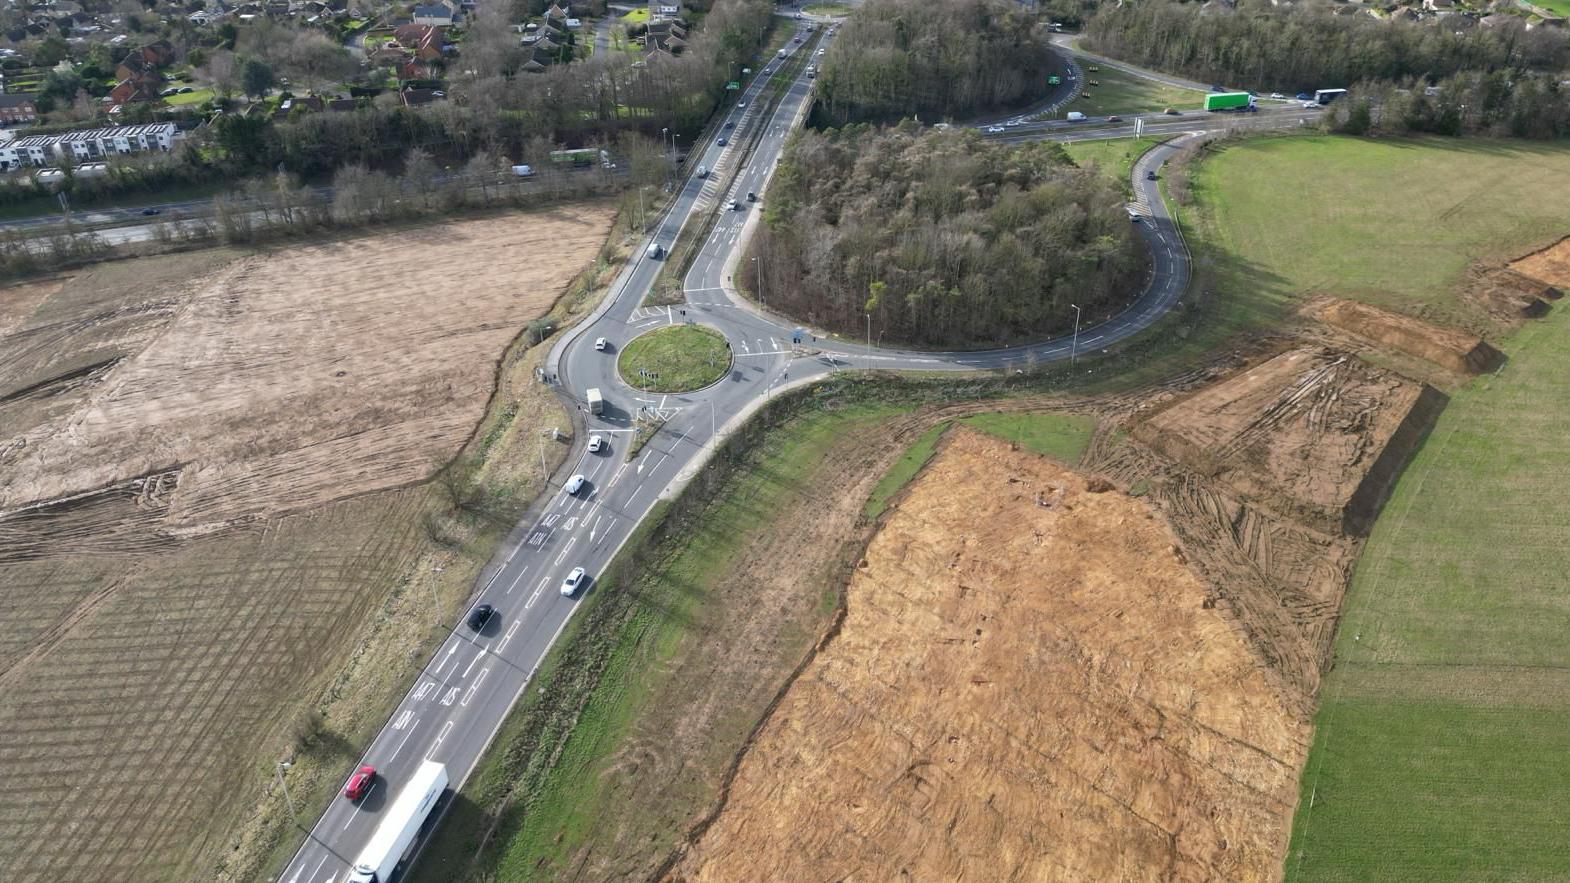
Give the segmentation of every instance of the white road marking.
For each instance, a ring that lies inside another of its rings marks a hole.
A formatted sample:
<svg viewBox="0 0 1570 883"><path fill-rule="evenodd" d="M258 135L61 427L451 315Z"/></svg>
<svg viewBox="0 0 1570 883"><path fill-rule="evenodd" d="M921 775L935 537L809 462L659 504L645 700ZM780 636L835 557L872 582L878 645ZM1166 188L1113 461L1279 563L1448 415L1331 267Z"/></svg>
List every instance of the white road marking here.
<svg viewBox="0 0 1570 883"><path fill-rule="evenodd" d="M429 760L434 752L438 749L454 725L454 721L448 720L441 729L438 736L425 756L425 759Z"/></svg>
<svg viewBox="0 0 1570 883"><path fill-rule="evenodd" d="M394 730L402 730L410 723L413 718L413 711L406 709L396 718L392 725Z"/></svg>
<svg viewBox="0 0 1570 883"><path fill-rule="evenodd" d="M518 628L523 620L519 619L513 622L506 632L503 638L496 644L495 653L500 654L509 642Z"/></svg>
<svg viewBox="0 0 1570 883"><path fill-rule="evenodd" d="M415 726L410 728L393 752L388 758L389 763L395 758L410 738L419 727Z"/></svg>
<svg viewBox="0 0 1570 883"><path fill-rule="evenodd" d="M466 707L475 694L480 685L482 684L490 669L488 667L481 670L473 683L465 693L464 697L460 702L460 706Z"/></svg>
<svg viewBox="0 0 1570 883"><path fill-rule="evenodd" d="M442 706L450 706L456 698L459 688L455 687L452 687L445 693L439 701Z"/></svg>
<svg viewBox="0 0 1570 883"><path fill-rule="evenodd" d="M574 545L576 541L576 537L572 537L568 542L556 560L555 565L560 565Z"/></svg>
<svg viewBox="0 0 1570 883"><path fill-rule="evenodd" d="M482 647L476 654L460 676L460 678L467 678L469 674L472 670L475 664L485 653L488 648Z"/></svg>
<svg viewBox="0 0 1570 883"><path fill-rule="evenodd" d="M421 700L436 687L436 682L427 680L421 683L413 695L414 700Z"/></svg>
<svg viewBox="0 0 1570 883"><path fill-rule="evenodd" d="M573 530L578 520L578 516L570 517L562 529L569 532Z"/></svg>
<svg viewBox="0 0 1570 883"><path fill-rule="evenodd" d="M449 647L448 652L441 662L432 672L439 675L441 671L452 658L458 648L456 642Z"/></svg>

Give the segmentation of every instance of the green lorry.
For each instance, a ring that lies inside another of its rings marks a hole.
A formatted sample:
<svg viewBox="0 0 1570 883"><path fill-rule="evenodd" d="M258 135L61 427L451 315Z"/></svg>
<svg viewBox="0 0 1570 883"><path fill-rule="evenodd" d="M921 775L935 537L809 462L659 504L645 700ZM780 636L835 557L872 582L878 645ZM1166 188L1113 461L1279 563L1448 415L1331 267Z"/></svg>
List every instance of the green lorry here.
<svg viewBox="0 0 1570 883"><path fill-rule="evenodd" d="M1208 111L1238 110L1250 108L1253 104L1253 97L1247 92L1214 92L1206 95L1204 109Z"/></svg>

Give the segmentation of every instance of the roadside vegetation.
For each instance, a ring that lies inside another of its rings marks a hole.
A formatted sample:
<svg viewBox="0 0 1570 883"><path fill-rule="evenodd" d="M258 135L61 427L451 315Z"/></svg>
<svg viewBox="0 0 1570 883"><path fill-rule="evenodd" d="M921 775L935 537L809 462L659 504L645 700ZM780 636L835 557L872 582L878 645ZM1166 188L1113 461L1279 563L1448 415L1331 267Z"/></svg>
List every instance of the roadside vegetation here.
<svg viewBox="0 0 1570 883"><path fill-rule="evenodd" d="M1076 168L1059 146L1049 143L1014 146L988 143L973 132L929 130L910 122L883 131L862 125L821 133L804 131L790 145L771 184L762 227L751 248L762 266L771 307L821 327L860 338L869 329L874 342L904 342L924 346L993 346L1046 336L1072 325L1074 302L1088 315L1111 313L1137 288L1146 262L1123 207L1124 186L1093 172Z"/></svg>
<svg viewBox="0 0 1570 883"><path fill-rule="evenodd" d="M1086 84L1083 94L1064 109L1078 111L1093 116L1158 112L1168 107L1191 110L1203 106L1204 93L1134 76L1109 67L1104 67L1097 71L1086 71L1085 78L1097 85Z"/></svg>
<svg viewBox="0 0 1570 883"><path fill-rule="evenodd" d="M1335 15L1329 6L1275 6L1267 0L1240 0L1235 11L1216 12L1199 4L1157 0L1145 3L1104 5L1086 27L1085 48L1140 65L1230 87L1287 92L1349 86L1363 80L1387 80L1421 76L1441 78L1467 71L1533 70L1558 73L1570 65L1570 45L1562 31L1552 28L1527 29L1525 21L1508 18L1491 27L1456 28L1441 18L1412 22L1379 20L1363 14Z"/></svg>
<svg viewBox="0 0 1570 883"><path fill-rule="evenodd" d="M848 18L824 58L816 88L821 107L815 122L833 127L856 122L890 122L912 116L932 121L950 117L966 117L1028 103L1045 95L1047 77L1061 65L1049 48L1049 35L1043 18L1004 0L869 0Z"/></svg>
<svg viewBox="0 0 1570 883"><path fill-rule="evenodd" d="M1095 431L1096 421L1087 416L1056 412L990 412L963 418L960 422L1003 439L1032 452L1054 459L1067 466L1073 466L1079 462Z"/></svg>
<svg viewBox="0 0 1570 883"><path fill-rule="evenodd" d="M645 391L667 393L692 391L708 386L723 377L730 368L732 356L728 343L723 335L709 328L697 325L678 325L659 328L636 337L622 346L618 358L618 369L624 381L634 387Z"/></svg>
<svg viewBox="0 0 1570 883"><path fill-rule="evenodd" d="M1563 462L1563 439L1570 435L1570 387L1563 382L1562 367L1570 356L1570 313L1558 308L1502 343L1510 361L1495 375L1484 375L1456 393L1426 443L1402 476L1359 561L1340 627L1333 669L1325 685L1286 869L1288 882L1553 880L1570 878L1570 853L1559 847L1560 833L1570 827L1570 773L1562 760L1570 751L1570 613L1565 606L1563 525L1570 521L1570 474Z"/></svg>
<svg viewBox="0 0 1570 883"><path fill-rule="evenodd" d="M1130 182L1134 163L1154 146L1165 141L1165 137L1145 137L1137 139L1109 139L1066 142L1062 144L1063 149L1074 163L1082 168L1094 167L1100 173L1125 186Z"/></svg>

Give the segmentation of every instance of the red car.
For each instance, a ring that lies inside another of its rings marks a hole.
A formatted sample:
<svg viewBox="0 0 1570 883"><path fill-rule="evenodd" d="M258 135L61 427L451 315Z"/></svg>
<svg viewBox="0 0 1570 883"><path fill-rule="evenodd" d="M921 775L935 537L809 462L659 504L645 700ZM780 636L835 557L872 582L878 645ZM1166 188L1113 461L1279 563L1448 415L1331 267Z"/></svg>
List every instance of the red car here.
<svg viewBox="0 0 1570 883"><path fill-rule="evenodd" d="M352 801L358 801L367 795L373 786L377 770L371 766L363 766L352 775L345 786L343 793L346 798Z"/></svg>

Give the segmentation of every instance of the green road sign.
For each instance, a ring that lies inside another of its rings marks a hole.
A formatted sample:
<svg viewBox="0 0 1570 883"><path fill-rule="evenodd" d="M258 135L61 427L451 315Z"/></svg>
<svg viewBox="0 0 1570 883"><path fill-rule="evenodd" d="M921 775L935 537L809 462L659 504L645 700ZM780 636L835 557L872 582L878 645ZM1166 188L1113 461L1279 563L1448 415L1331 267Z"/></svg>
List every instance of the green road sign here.
<svg viewBox="0 0 1570 883"><path fill-rule="evenodd" d="M726 84L726 90L739 90L741 87L739 82L735 81L732 81Z"/></svg>

